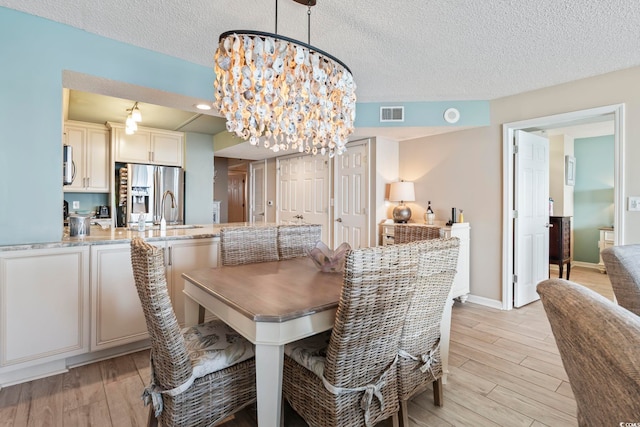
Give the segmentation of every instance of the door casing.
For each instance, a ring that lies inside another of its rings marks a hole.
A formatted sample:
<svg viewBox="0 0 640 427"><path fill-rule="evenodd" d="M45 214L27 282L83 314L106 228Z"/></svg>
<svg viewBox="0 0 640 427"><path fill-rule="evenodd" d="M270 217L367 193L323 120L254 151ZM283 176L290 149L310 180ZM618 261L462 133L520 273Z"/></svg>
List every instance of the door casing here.
<svg viewBox="0 0 640 427"><path fill-rule="evenodd" d="M580 120L613 114L615 131L614 142L614 245L624 245L624 141L624 117L625 107L623 103L589 109L503 124L503 203L502 282L502 309L508 310L513 308L513 239L514 235L513 220L514 192L514 167L513 144L515 130L524 130L536 128L555 127Z"/></svg>

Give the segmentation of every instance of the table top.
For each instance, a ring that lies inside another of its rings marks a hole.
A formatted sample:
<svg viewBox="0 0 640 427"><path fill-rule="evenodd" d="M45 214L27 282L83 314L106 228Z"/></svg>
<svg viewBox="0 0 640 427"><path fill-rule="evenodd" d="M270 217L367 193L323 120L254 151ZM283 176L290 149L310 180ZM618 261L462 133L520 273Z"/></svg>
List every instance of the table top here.
<svg viewBox="0 0 640 427"><path fill-rule="evenodd" d="M301 257L288 260L204 269L184 273L182 277L199 288L256 322L282 322L322 311L336 308L339 302L343 279L343 273L321 273L309 258Z"/></svg>

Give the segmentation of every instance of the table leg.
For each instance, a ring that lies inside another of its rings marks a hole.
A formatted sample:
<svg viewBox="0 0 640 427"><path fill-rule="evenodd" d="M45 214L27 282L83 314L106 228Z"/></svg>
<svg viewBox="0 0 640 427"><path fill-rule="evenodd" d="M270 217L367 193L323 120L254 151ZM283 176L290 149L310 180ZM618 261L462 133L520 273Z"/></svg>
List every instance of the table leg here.
<svg viewBox="0 0 640 427"><path fill-rule="evenodd" d="M445 304L441 325L440 355L442 360L442 364L443 374L442 381L445 385L447 383L448 365L448 361L450 337L451 321L452 308L454 301L452 298L448 298Z"/></svg>
<svg viewBox="0 0 640 427"><path fill-rule="evenodd" d="M199 315L201 308L200 304L196 302L187 295L184 296L185 316L185 326L192 326L198 324L200 315Z"/></svg>
<svg viewBox="0 0 640 427"><path fill-rule="evenodd" d="M282 384L284 357L284 347L279 345L272 345L256 344L255 348L256 372L257 406L258 423L259 427L280 427L282 419L281 409L282 407Z"/></svg>

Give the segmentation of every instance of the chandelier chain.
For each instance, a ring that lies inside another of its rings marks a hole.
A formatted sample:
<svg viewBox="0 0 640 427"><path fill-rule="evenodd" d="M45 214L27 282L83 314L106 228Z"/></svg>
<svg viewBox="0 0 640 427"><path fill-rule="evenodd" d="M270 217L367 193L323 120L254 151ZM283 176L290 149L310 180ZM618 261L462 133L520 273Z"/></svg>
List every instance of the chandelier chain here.
<svg viewBox="0 0 640 427"><path fill-rule="evenodd" d="M308 17L308 38L307 42L310 46L310 34L311 16L311 1L309 1L308 5L308 9L307 13Z"/></svg>

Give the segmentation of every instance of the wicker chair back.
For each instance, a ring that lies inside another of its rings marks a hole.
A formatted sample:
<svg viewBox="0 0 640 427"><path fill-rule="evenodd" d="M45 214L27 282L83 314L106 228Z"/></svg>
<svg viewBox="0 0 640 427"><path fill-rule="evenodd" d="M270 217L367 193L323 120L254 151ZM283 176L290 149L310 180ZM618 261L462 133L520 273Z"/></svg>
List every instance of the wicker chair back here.
<svg viewBox="0 0 640 427"><path fill-rule="evenodd" d="M312 249L317 242L321 240L322 232L322 225L318 224L306 224L302 225L282 225L278 226L277 242L279 259L283 260L299 257L307 256L307 251Z"/></svg>
<svg viewBox="0 0 640 427"><path fill-rule="evenodd" d="M537 287L562 359L577 405L577 420L579 426L602 426L621 423L625 420L637 420L640 413L640 337L640 318L624 308L617 305L601 295L585 287L562 279L549 279L540 283Z"/></svg>
<svg viewBox="0 0 640 427"><path fill-rule="evenodd" d="M261 262L279 261L277 241L278 229L275 225L272 226L223 227L220 233L221 253L222 265L237 265Z"/></svg>
<svg viewBox="0 0 640 427"><path fill-rule="evenodd" d="M615 246L602 250L601 255L618 304L627 309L640 316L640 244Z"/></svg>
<svg viewBox="0 0 640 427"><path fill-rule="evenodd" d="M398 382L401 416L401 424L408 427L407 404L410 399L433 383L434 400L437 406L442 406L442 379L443 371L440 350L441 324L444 309L455 277L460 243L459 238L433 239L422 242L419 258L417 276L414 286L414 291L403 327L400 342L400 357L398 363Z"/></svg>
<svg viewBox="0 0 640 427"><path fill-rule="evenodd" d="M131 242L131 257L134 279L145 317L151 343L151 357L153 361L156 379L164 388L169 389L179 386L189 379L192 373L192 368L186 347L183 335L172 307L166 283L163 249L152 245L139 238L134 238Z"/></svg>
<svg viewBox="0 0 640 427"><path fill-rule="evenodd" d="M396 224L394 227L394 243L399 244L424 240L435 239L440 237L440 228L436 227L416 225L400 224Z"/></svg>

